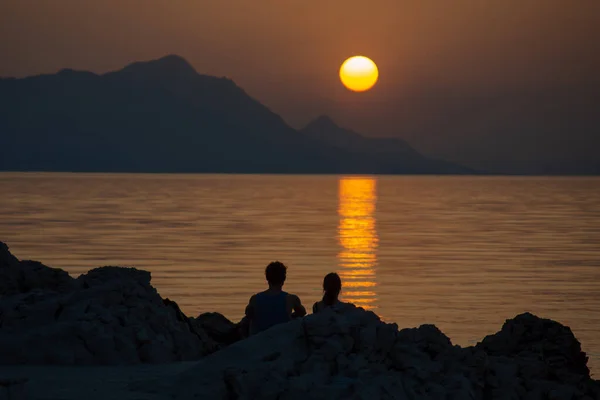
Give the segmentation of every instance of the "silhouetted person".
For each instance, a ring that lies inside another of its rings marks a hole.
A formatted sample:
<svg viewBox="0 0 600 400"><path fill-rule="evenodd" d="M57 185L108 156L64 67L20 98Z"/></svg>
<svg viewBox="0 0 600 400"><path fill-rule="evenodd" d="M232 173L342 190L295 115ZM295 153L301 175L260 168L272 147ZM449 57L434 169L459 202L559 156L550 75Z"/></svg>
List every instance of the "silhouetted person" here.
<svg viewBox="0 0 600 400"><path fill-rule="evenodd" d="M263 331L275 325L289 321L294 318L306 316L306 310L302 304L298 296L284 292L282 287L286 279L286 275L287 267L281 262L276 261L271 263L265 268L265 273L269 288L266 290L252 296L246 309L245 313L249 322L249 331L250 335Z"/></svg>
<svg viewBox="0 0 600 400"><path fill-rule="evenodd" d="M325 276L323 283L323 289L324 293L321 301L317 302L313 305L313 314L321 311L327 307L331 307L341 303L338 298L341 291L342 285L341 279L337 273L330 273Z"/></svg>

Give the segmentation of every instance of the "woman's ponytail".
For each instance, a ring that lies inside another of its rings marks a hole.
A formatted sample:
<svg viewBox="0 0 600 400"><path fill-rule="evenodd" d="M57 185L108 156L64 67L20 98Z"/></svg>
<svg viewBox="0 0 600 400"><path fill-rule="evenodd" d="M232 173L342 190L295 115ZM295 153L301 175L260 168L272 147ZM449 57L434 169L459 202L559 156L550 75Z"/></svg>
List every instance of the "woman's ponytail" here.
<svg viewBox="0 0 600 400"><path fill-rule="evenodd" d="M325 276L323 283L323 287L324 293L322 301L326 306L330 306L334 304L338 299L339 294L341 290L341 279L337 273L330 273Z"/></svg>

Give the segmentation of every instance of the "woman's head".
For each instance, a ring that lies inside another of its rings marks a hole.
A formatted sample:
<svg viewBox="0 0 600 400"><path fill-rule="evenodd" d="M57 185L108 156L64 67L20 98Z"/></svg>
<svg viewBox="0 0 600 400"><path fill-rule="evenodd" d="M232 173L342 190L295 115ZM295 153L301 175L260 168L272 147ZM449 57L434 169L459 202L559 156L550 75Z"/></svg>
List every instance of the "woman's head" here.
<svg viewBox="0 0 600 400"><path fill-rule="evenodd" d="M334 304L337 300L342 287L341 279L337 273L330 273L325 276L323 283L323 288L324 292L323 301L326 305L330 305Z"/></svg>

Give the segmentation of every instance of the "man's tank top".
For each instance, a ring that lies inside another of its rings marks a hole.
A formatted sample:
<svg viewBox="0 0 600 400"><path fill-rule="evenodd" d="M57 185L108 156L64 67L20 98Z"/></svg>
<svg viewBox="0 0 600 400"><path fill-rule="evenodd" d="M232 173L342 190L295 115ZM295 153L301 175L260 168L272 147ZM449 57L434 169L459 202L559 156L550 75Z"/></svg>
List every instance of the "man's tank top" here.
<svg viewBox="0 0 600 400"><path fill-rule="evenodd" d="M283 291L279 293L267 293L263 292L259 293L255 296L253 318L251 324L251 335L260 332L278 324L287 322L291 320L291 317L287 309L287 293Z"/></svg>

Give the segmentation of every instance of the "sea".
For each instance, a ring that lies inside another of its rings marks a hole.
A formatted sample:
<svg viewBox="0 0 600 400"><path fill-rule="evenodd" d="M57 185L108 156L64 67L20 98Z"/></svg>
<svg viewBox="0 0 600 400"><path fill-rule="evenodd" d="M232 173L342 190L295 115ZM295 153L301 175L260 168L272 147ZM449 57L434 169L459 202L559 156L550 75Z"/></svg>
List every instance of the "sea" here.
<svg viewBox="0 0 600 400"><path fill-rule="evenodd" d="M162 295L176 301L189 316L215 310L235 321L241 318L250 295L265 288L264 267L276 259L289 266L284 290L299 295L308 310L322 295L322 279L328 272L339 272L343 282L343 300L376 312L382 319L403 328L435 323L456 345L472 345L500 329L505 320L527 311L569 325L588 354L593 375L600 376L600 177L368 176L300 175L0 173L0 240L6 242L15 256L62 268L76 276L98 266L113 265L141 268L152 272L152 283Z"/></svg>

